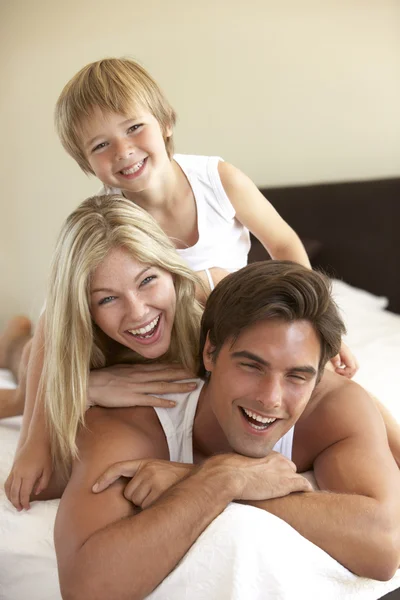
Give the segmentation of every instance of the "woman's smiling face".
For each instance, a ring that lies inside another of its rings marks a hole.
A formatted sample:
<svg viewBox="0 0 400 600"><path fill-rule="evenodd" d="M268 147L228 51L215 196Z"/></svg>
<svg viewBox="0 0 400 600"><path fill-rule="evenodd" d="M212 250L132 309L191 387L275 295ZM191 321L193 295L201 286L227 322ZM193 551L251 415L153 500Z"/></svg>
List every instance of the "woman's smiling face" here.
<svg viewBox="0 0 400 600"><path fill-rule="evenodd" d="M111 338L148 359L157 359L167 352L170 346L176 306L176 295L172 274L162 269L139 262L124 248L113 248L93 273L90 284L90 295L89 299L92 318L99 328Z"/></svg>

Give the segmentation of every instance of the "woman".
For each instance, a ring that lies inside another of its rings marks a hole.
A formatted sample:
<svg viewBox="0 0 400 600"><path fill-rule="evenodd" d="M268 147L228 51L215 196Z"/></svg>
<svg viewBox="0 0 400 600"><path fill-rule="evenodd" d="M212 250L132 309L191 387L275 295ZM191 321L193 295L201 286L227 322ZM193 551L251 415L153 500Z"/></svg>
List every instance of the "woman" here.
<svg viewBox="0 0 400 600"><path fill-rule="evenodd" d="M75 438L78 427L84 423L85 413L89 405L115 406L141 404L140 398L126 402L119 397L110 397L110 386L105 390L95 382L97 374L104 384L104 367L134 363L142 381L159 379L166 381L188 378L195 372L201 307L195 298L195 289L200 281L178 255L173 244L150 215L121 196L97 196L84 201L66 220L58 241L52 265L45 317L45 339L44 366L40 381L38 398L43 396L47 426L42 420L43 428L34 435L34 454L50 459L50 452L58 473L67 474L72 458L76 456ZM20 496L24 484L15 487L12 472L6 483L6 494L16 507L23 507ZM59 496L63 484L58 477L39 498ZM159 393L163 391L159 382L141 388L148 393ZM184 391L194 384L175 384L176 391ZM94 373L89 386L90 369L101 369ZM143 396L143 404L149 404L149 396ZM160 404L154 398L150 404ZM125 367L131 376L132 368ZM123 261L124 267L116 269ZM50 438L48 445L46 429Z"/></svg>

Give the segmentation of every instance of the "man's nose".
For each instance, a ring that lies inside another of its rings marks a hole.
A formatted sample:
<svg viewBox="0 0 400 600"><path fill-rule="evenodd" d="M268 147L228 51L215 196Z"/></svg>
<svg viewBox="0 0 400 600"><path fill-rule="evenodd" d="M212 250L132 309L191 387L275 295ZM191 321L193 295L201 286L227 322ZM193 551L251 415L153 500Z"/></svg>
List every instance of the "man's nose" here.
<svg viewBox="0 0 400 600"><path fill-rule="evenodd" d="M256 400L261 404L263 409L265 410L273 408L280 408L282 401L282 387L280 379L276 376L268 375L260 382Z"/></svg>

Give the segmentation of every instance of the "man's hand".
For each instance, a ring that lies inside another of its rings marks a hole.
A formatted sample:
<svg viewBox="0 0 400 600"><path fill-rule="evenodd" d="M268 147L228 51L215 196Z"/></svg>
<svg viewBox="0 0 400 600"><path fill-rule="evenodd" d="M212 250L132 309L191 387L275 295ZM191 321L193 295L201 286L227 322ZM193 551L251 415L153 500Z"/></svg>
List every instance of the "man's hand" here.
<svg viewBox="0 0 400 600"><path fill-rule="evenodd" d="M312 487L308 480L296 473L296 465L279 453L273 451L263 458L249 458L235 453L215 456L205 462L201 470L207 470L211 473L220 473L222 482L224 477L231 481L235 487L234 500L265 500L285 496L295 492L307 492L312 491Z"/></svg>
<svg viewBox="0 0 400 600"><path fill-rule="evenodd" d="M266 458L258 459L249 458L236 454L230 454L213 457L204 463L203 473L215 474L219 472L223 478L232 477L235 486L240 485L234 499L241 500L264 500L288 495L293 492L312 491L312 486L303 476L296 474L296 465L278 453L272 451ZM191 474L197 468L193 465L153 459L142 459L116 463L107 469L94 485L92 489L93 493L100 493L121 477L127 477L131 478L124 491L124 497L135 505L144 509L149 507L168 489Z"/></svg>
<svg viewBox="0 0 400 600"><path fill-rule="evenodd" d="M93 486L92 491L98 493L106 489L114 482L121 477L129 477L131 479L124 489L124 497L135 505L143 509L147 508L153 504L160 496L172 486L189 475L195 467L192 465L155 459L138 459L140 460L124 461L116 463L110 467L104 472Z"/></svg>
<svg viewBox="0 0 400 600"><path fill-rule="evenodd" d="M179 365L173 364L138 364L132 365L122 364L91 371L89 381L88 397L90 406L96 405L108 408L132 406L154 406L168 408L175 406L175 402L157 396L157 394L178 393L189 392L197 387L196 382L185 382L181 380L193 378L192 374Z"/></svg>

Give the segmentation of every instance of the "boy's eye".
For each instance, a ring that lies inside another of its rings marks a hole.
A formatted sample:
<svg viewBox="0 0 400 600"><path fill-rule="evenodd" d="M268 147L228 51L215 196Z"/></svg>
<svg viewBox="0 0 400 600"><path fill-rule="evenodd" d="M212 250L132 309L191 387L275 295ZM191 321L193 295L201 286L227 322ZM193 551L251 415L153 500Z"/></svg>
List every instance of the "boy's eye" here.
<svg viewBox="0 0 400 600"><path fill-rule="evenodd" d="M96 151L101 149L105 147L106 146L106 142L103 142L95 146L92 150L92 152L96 152Z"/></svg>
<svg viewBox="0 0 400 600"><path fill-rule="evenodd" d="M157 278L155 275L150 275L152 276L148 276L141 282L140 286L143 286L149 283Z"/></svg>
<svg viewBox="0 0 400 600"><path fill-rule="evenodd" d="M98 303L99 305L103 305L107 304L112 301L112 300L116 298L113 296L107 296L109 297L102 298Z"/></svg>
<svg viewBox="0 0 400 600"><path fill-rule="evenodd" d="M135 132L136 131L143 126L141 125L143 124L136 124L129 127L128 132L129 133Z"/></svg>

